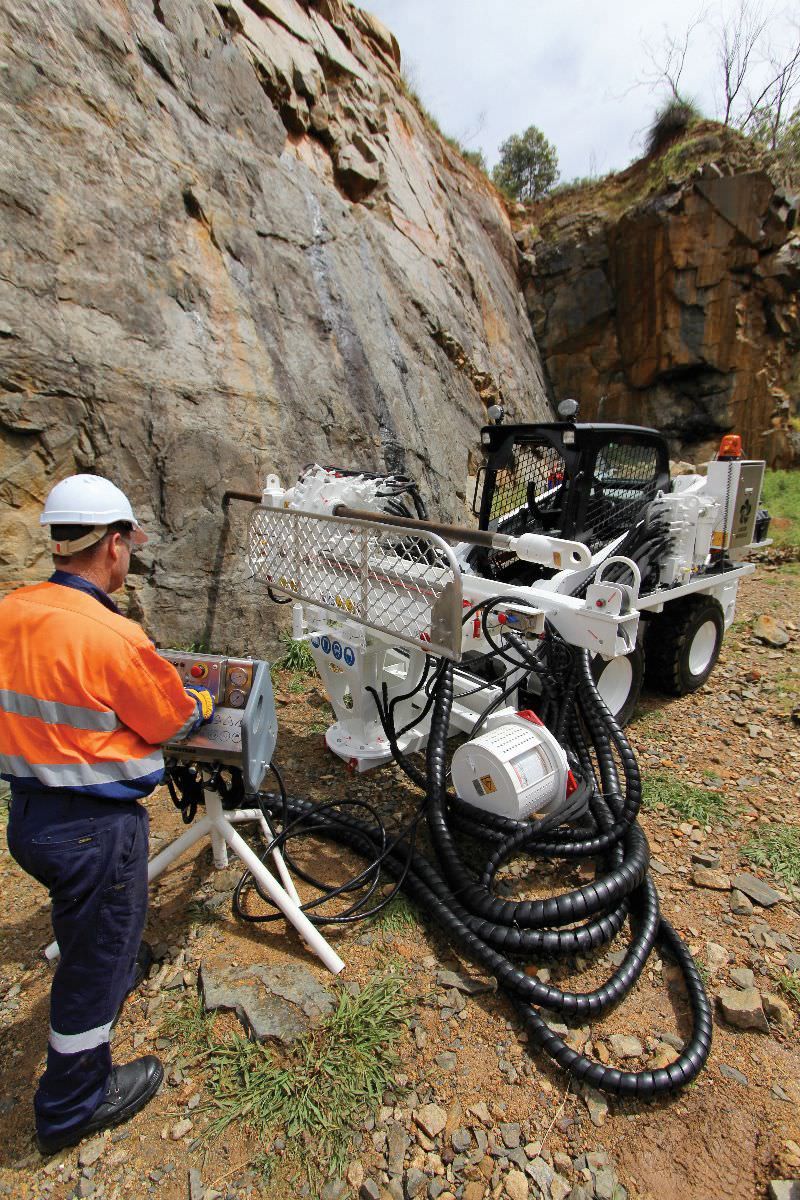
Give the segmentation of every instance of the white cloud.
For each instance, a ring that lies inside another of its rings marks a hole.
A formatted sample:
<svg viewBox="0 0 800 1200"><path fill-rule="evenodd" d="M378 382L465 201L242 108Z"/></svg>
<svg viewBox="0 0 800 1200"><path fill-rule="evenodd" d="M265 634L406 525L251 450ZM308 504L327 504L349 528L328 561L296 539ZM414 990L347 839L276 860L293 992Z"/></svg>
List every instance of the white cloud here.
<svg viewBox="0 0 800 1200"><path fill-rule="evenodd" d="M535 123L557 147L562 179L621 168L639 154L642 140L659 98L637 83L649 70L644 41L659 46L666 23L673 34L682 34L699 11L701 0L560 0L385 0L368 0L362 5L381 19L399 38L405 69L423 102L447 133L483 151L490 165L496 162L501 141ZM681 84L683 92L709 116L715 116L716 44L712 21L722 12L729 16L738 8L738 0L720 0L707 8L711 19L695 31ZM771 21L776 45L789 34L789 11L783 10Z"/></svg>

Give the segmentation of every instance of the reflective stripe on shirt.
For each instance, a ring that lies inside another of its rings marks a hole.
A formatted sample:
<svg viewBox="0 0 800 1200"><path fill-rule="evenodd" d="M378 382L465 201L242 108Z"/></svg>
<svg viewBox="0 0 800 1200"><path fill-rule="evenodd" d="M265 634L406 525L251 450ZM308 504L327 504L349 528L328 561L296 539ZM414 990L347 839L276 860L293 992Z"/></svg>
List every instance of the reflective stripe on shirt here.
<svg viewBox="0 0 800 1200"><path fill-rule="evenodd" d="M110 710L98 710L80 706L65 704L58 701L44 700L24 693L0 689L0 710L20 716L37 718L49 724L60 724L79 729L104 732L117 730L121 724L115 713Z"/></svg>
<svg viewBox="0 0 800 1200"><path fill-rule="evenodd" d="M195 700L196 711L172 737L169 741L180 741L187 737L201 726L203 722L203 718L199 700Z"/></svg>
<svg viewBox="0 0 800 1200"><path fill-rule="evenodd" d="M159 749L145 758L122 761L108 761L92 763L40 764L29 763L23 756L0 754L0 771L5 775L27 780L34 778L49 787L72 787L93 786L124 781L137 780L164 770L163 752Z"/></svg>

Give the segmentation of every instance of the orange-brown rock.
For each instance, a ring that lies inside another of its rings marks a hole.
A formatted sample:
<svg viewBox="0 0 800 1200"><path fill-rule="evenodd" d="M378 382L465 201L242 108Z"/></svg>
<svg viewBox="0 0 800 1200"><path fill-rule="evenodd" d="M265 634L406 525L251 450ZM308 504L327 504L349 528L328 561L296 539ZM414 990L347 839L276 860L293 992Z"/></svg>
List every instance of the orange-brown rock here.
<svg viewBox="0 0 800 1200"><path fill-rule="evenodd" d="M545 223L545 237L518 236L527 278L526 299L555 396L576 396L584 419L624 420L656 427L667 433L679 453L696 461L715 448L723 431L741 432L747 454L760 457L768 450L764 440L778 387L796 398L800 390L796 354L800 341L797 299L800 279L800 238L796 233L797 203L785 195L764 170L724 173L709 163L689 179L630 207L619 215L579 212ZM779 436L771 434L772 458L787 452Z"/></svg>

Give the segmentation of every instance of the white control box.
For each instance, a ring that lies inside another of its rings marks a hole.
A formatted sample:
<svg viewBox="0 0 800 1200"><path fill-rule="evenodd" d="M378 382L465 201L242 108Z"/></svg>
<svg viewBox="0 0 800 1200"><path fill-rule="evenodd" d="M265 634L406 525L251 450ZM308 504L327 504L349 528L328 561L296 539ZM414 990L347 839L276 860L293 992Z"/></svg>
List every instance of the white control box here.
<svg viewBox="0 0 800 1200"><path fill-rule="evenodd" d="M743 548L752 544L755 524L760 499L765 467L764 461L732 460L728 461L712 461L708 466L706 491L721 501L721 514L712 536L712 549L725 551Z"/></svg>

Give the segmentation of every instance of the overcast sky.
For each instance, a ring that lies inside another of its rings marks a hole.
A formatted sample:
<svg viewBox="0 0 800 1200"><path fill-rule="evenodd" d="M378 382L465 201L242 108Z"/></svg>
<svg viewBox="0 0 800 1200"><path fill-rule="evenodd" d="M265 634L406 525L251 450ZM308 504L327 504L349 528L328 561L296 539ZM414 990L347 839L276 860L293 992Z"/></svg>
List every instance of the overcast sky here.
<svg viewBox="0 0 800 1200"><path fill-rule="evenodd" d="M643 43L662 46L665 22L671 32L682 35L701 9L701 0L397 0L362 0L361 6L376 14L398 37L406 77L446 134L456 137L471 149L482 149L490 167L497 161L499 144L510 135L537 124L557 149L562 180L621 169L641 153L642 140L660 97L635 83L652 69ZM712 19L694 32L680 89L708 115L714 117L717 73L715 32L710 24L722 14L737 12L740 0L714 0L704 6ZM774 13L770 28L774 46L788 46L792 20L800 20L800 0L770 6L764 1L762 9Z"/></svg>

